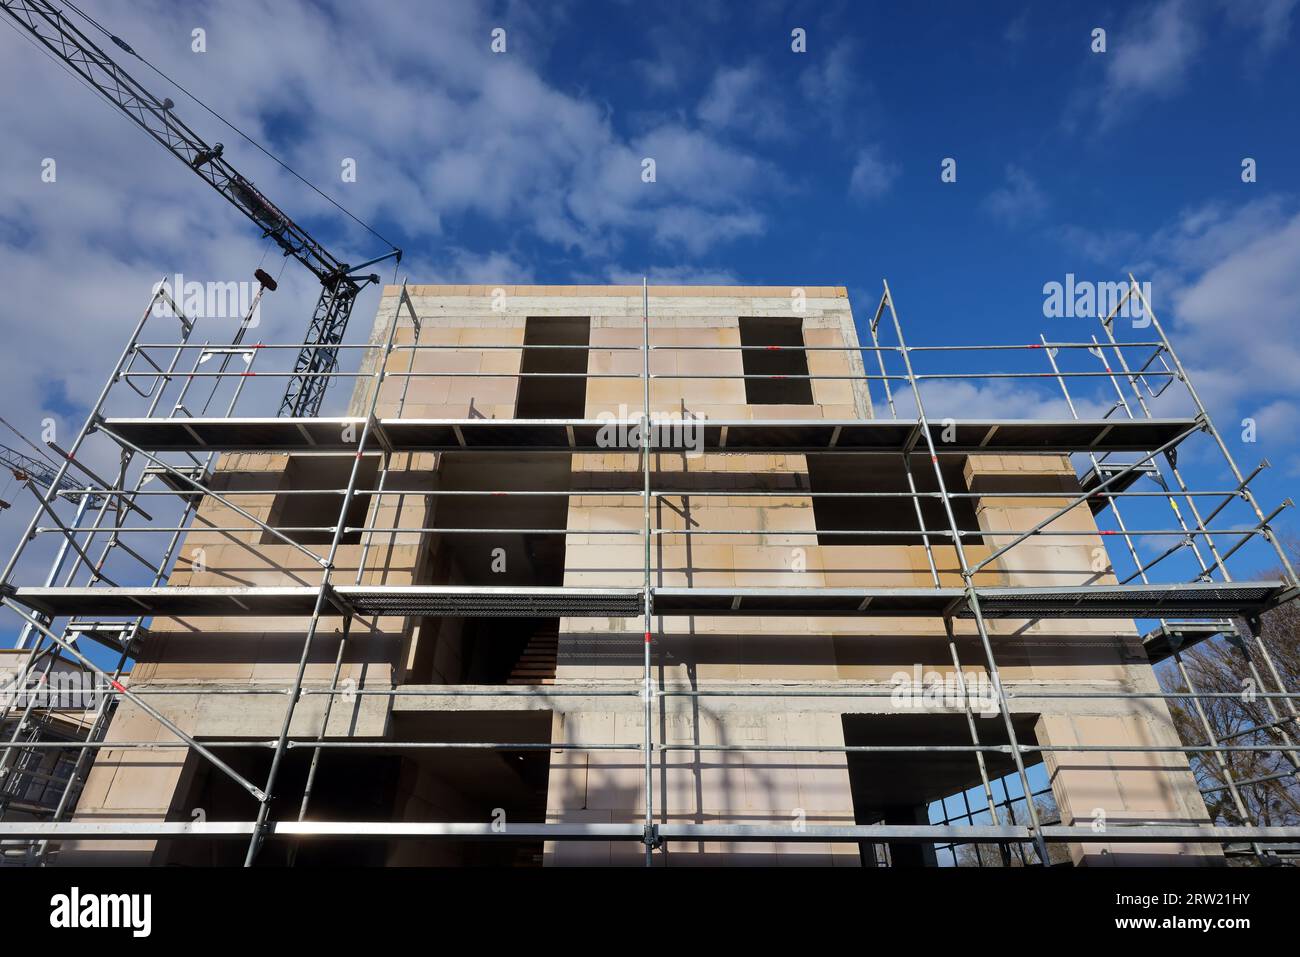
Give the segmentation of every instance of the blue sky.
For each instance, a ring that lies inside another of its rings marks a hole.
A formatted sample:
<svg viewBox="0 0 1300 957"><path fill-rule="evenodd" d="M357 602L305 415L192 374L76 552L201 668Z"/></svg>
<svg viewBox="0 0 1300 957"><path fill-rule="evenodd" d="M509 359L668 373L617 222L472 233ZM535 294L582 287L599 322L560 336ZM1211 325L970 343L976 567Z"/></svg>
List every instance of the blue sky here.
<svg viewBox="0 0 1300 957"><path fill-rule="evenodd" d="M1300 480L1295 320L1300 304L1300 139L1296 0L1176 0L1099 4L630 3L444 4L224 0L202 4L102 0L84 6L161 68L402 247L410 280L551 283L624 281L847 285L860 320L872 311L887 276L913 345L1074 339L1096 331L1092 323L1043 316L1043 284L1066 278L1117 281L1130 269L1151 285L1155 305L1246 471L1267 455L1274 465L1256 485L1267 509ZM0 252L8 292L0 313L8 347L0 357L5 416L33 437L49 415L70 435L159 276L244 280L267 252L249 225L175 161L10 31L0 29L6 136L0 156ZM127 65L150 87L177 100L177 111L300 221L353 262L384 249L142 65ZM932 412L960 416L1065 414L1055 396L1018 385L979 384L935 390ZM316 293L310 276L291 264L264 312L267 341L300 337ZM1222 487L1226 474L1189 450L1188 465L1207 469L1202 484ZM353 338L364 335L374 295L358 306ZM1100 384L1078 394L1088 409L1105 408ZM1257 419L1258 441L1240 442L1242 417ZM58 182L40 182L41 161L58 160ZM506 29L507 52L491 53L491 30ZM340 181L342 159L356 159L357 182ZM957 182L940 182L943 159L956 159ZM656 159L656 182L641 182L643 158ZM806 53L791 51L792 29L806 30ZM1257 182L1242 182L1243 158L1256 160ZM1094 28L1106 30L1106 52L1092 52ZM192 30L205 30L206 52L192 51Z"/></svg>

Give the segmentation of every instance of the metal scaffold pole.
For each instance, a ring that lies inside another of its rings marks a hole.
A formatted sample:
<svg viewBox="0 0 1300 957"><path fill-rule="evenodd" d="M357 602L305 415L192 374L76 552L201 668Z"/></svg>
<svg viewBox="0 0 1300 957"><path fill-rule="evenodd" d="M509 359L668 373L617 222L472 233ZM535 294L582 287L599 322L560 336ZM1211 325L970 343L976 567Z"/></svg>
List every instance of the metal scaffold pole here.
<svg viewBox="0 0 1300 957"><path fill-rule="evenodd" d="M54 714L36 695L4 696L0 769L26 773L44 785L48 820L13 820L14 777L0 778L0 841L24 841L20 852L41 862L63 840L230 840L252 866L271 840L286 849L291 864L306 840L370 837L377 840L618 841L658 865L688 842L930 843L956 864L1047 862L1050 844L1253 843L1256 854L1272 859L1300 830L1256 825L1251 788L1267 780L1239 772L1228 758L1266 754L1295 779L1293 724L1300 692L1290 692L1260 633L1259 616L1300 594L1300 584L1270 525L1280 509L1269 512L1256 499L1152 315L1154 335L1147 343L1118 337L1114 312L1091 342L909 346L888 283L869 322L870 345L829 336L800 345L699 345L677 331L700 322L694 310L667 309L658 287L656 341L651 342L648 277L642 277L637 345L635 287L620 291L608 348L589 337L586 380L640 378L641 410L618 413L620 428L638 428L611 447L602 418L530 418L520 413L519 389L531 377L565 382L574 372L530 371L526 350L574 349L478 329L448 339L448 323L432 309L423 327L404 282L389 324L364 345L336 343L337 356L356 360L305 374L357 383L350 417L234 415L245 388L259 394L259 380L303 374L267 368L278 356L292 365L301 344L241 345L242 326L227 347L195 342L188 319L176 341L145 341L145 324L155 305L169 305L156 292L80 432L60 457L89 482L37 495L35 514L2 579L4 606L20 614L22 655L15 656L38 685L68 667L108 683L71 740L35 735L29 720ZM436 823L312 819L329 800L321 770L336 756L608 755L604 767L642 781L622 794L609 819L622 823L574 825L548 801L544 823L527 818L500 831L480 820ZM697 798L697 823L682 823L677 774L693 773L699 794L707 770L750 755L786 755L790 766L855 765L847 757L960 763L964 788L931 810L930 825L724 824L740 815ZM924 710L945 716L940 741L891 736L853 744L847 724L838 740L797 735L711 740L700 721L750 711L894 715L896 688L879 677L772 670L766 640L795 642L827 618L856 624L843 632L865 642L881 634L874 621L918 620L935 656L922 662L951 670L957 693ZM1065 754L1159 756L1160 774L1187 774L1186 757L1223 778L1229 827L1162 817L1122 821L1100 835L1086 826L1057 826L1035 805L1069 791L1055 776L1034 792L1028 775ZM186 755L229 776L258 802L252 819L217 823L100 820L77 809L78 788L92 759L116 773L123 754ZM1154 620L1199 628L1186 646L1153 633L1142 640L1151 662L1179 668L1185 690L1165 691L1146 678L1116 684L1025 680L1009 656L1019 639L1000 622ZM501 685L450 683L481 679L443 641L440 618L642 621L641 670L615 676L566 667L556 650L528 651ZM478 535L563 536L565 547L612 544L617 560L559 584L467 584L454 552ZM359 736L344 728L363 711L617 713L618 737L553 731L554 738L467 733L411 740L410 723L392 719L388 734ZM1182 703L1195 712L1196 738L1029 744L1028 714L1069 712L1067 701L1096 702L1099 708L1143 708L1142 702ZM200 671L168 666L170 631L198 644L226 629L250 632L261 621L300 622L295 643L283 660L291 676L195 682ZM1241 668L1262 689L1258 727L1225 733L1209 719L1237 696L1201 683L1186 651L1215 633L1210 625L1241 615L1251 622ZM1071 415L949 419L920 392L953 380L1057 380ZM655 404L677 403L676 380L714 379L752 408L713 418L690 410L707 460L699 473L666 476ZM1006 556L1026 542L1085 549L1096 536L1122 536L1136 571L1121 582L1104 573L1037 587L1032 578L1003 574ZM827 561L815 581L790 575L777 561L741 560L734 542L901 547L902 568L867 573ZM963 457L1086 456L1093 469L1023 489L1001 481L965 485L950 466ZM853 390L856 419L758 409L755 382L815 379ZM511 477L463 486L405 475L449 463L531 461L530 455L567 459L564 485ZM428 396L468 378L511 384L517 406L473 407L467 418L435 417L446 410ZM1223 453L1237 487L1190 488L1176 452L1200 433L1207 433ZM238 740L219 740L178 702L204 701L204 709L258 703L271 718ZM259 557L259 575L252 583L177 557L188 546L222 538ZM1029 360L1045 350L1052 372L981 368L973 373L920 370L919 358L990 351ZM1278 551L1283 573L1233 578L1228 560L1262 536ZM170 733L115 741L105 733L116 707L130 703ZM53 535L59 547L49 570L19 584L19 564L28 542ZM820 487L814 459L843 470L880 466L888 481ZM742 455L787 456L780 481L711 475L753 467ZM1071 378L1116 393L1106 415L1090 415L1066 385ZM285 464L242 456L276 456L297 467L321 462L320 479L267 490ZM1192 395L1193 415L1153 416L1162 389L1183 383ZM752 658L712 682L720 634ZM578 478L576 457L619 453L616 474ZM364 680L376 645L403 647L392 655L392 680ZM566 521L518 521L509 513L534 504L569 508ZM1139 521L1126 503L1170 503L1175 520ZM391 572L382 553L416 543L414 572ZM270 759L262 787L239 776L247 765L229 758ZM1160 581L1180 551L1196 580ZM873 419L860 399L880 382L883 415ZM1072 520L1110 508L1117 531ZM1104 364L1075 372L1066 360L1085 349ZM318 662L323 628L342 622L326 660ZM1174 542L1154 560L1143 561L1141 540ZM90 664L85 642L111 648L112 658ZM492 357L467 371L458 350ZM415 677L421 655L450 657ZM888 317L897 345L881 344L880 323ZM302 791L275 794L306 768ZM696 630L696 618L742 622ZM624 514L639 490L641 522ZM556 681L559 686L511 687L506 682ZM697 722L693 735L679 735L677 719ZM1144 362L1124 351L1139 347L1156 352ZM1123 300L1146 302L1135 281ZM700 553L730 556L706 568ZM685 563L684 585L678 582L678 543ZM1131 488L1145 475L1159 490Z"/></svg>
<svg viewBox="0 0 1300 957"><path fill-rule="evenodd" d="M953 544L964 583L967 602L974 619L985 654L990 681L996 694L1016 769L1024 794L1033 839L1043 866L1049 866L1049 857L1018 739L1014 727L1009 701L1004 691L971 568L967 561L957 523L924 408L924 404L889 286L885 280L884 292L899 348L915 401L918 421L917 431L925 441L946 515L953 535Z"/></svg>
<svg viewBox="0 0 1300 957"><path fill-rule="evenodd" d="M1300 586L1300 580L1285 550L1272 531L1270 522L1280 509L1266 516L1250 487L1250 479L1244 476L1222 437L1140 285L1131 272L1129 278L1131 293L1137 296L1145 313L1159 336L1162 347L1174 364L1176 377L1183 384L1196 407L1198 418L1203 421L1236 481L1240 496L1250 506L1258 521L1258 530L1272 547L1292 586ZM1286 722L1271 700L1266 698L1264 703L1272 718L1274 730L1287 747L1280 752L1290 761L1293 775L1300 781L1300 754L1295 749L1295 742L1285 726ZM1263 641L1256 623L1247 618L1246 623L1260 655L1270 672L1279 691L1286 692L1285 684L1269 650ZM1237 644L1258 687L1267 688L1248 646L1243 640ZM1231 575L1216 548L1212 537L1206 536L1207 544L1225 580L1231 580ZM1187 501L1199 531L1207 527L1193 498L1188 496ZM1169 467L1182 491L1188 490L1174 460L1167 456ZM1300 716L1295 704L1290 698L1282 698L1291 722ZM1144 410L1150 415L1135 376L1128 376ZM1115 342L1111 322L1104 322L1103 326L1110 341Z"/></svg>
<svg viewBox="0 0 1300 957"><path fill-rule="evenodd" d="M1151 584L1148 572L1141 559L1126 523L1117 497L1110 496L1107 503L1124 540L1126 548L1143 584ZM1249 818L1243 798L1223 753L1215 751L1215 757L1243 821ZM1078 411L1056 359L1056 351L1048 346L1043 335L1045 352L1071 414L1078 419ZM1216 748L1219 743L1200 700L1194 697L1191 701L1207 741ZM1186 668L1180 651L1175 649L1173 657L1180 675L1189 691L1195 694L1196 689ZM1101 461L1096 454L1089 452L1088 457L1092 465L1093 473L1100 477L1102 473ZM1131 418L1132 412L1124 401L1117 382L1112 379L1121 401L1112 406L1110 412L1121 406ZM1252 846L1257 858L1262 860L1265 853L1261 844L1255 842ZM1171 498L1175 513L1182 522L1175 500ZM1195 550L1195 538L1188 537L1188 541ZM1168 620L1160 618L1160 625L1165 626ZM1122 302L1116 306L1116 312L1122 306ZM1202 571L1207 570L1201 560Z"/></svg>
<svg viewBox="0 0 1300 957"><path fill-rule="evenodd" d="M285 755L296 705L300 699L313 643L327 604L331 602L332 593L331 580L349 509L357 487L361 463L376 422L376 414L399 322L395 317L379 357L367 414L359 435L346 489L323 567L321 579L308 625L282 725L276 743L263 795L260 800L254 833L250 839L244 863L245 867L252 866L264 842L275 787ZM353 612L345 607L340 609L345 619L353 617Z"/></svg>
<svg viewBox="0 0 1300 957"><path fill-rule="evenodd" d="M147 476L142 472L130 489L117 498L106 489L90 485L79 498L72 530L58 522L63 538L46 580L51 586L62 569L68 547L77 554L63 581L70 586L84 564L90 585L106 579L100 572L114 547L121 547L149 567L154 587L163 581L180 539L179 529L171 534L161 560L154 566L121 543L114 525L95 562L85 552L110 514L119 524L122 514L133 510L150 517L136 502ZM166 291L165 282L159 282L104 388L68 452L50 444L63 460L62 470L73 464L85 473L90 471L75 458L83 442L93 431L113 383L128 370L139 350L139 338L150 317L162 310L162 316L178 320L182 336L165 368L154 363L157 374L149 393L148 414L154 414L162 401L164 385L171 381L195 327ZM78 664L77 640L81 632L73 631L67 645L44 628L53 624L53 616L37 615L26 620L16 648L23 649L32 632L40 633L21 673L28 677L38 656L46 659L38 684L44 684L63 655ZM89 727L52 812L52 822L62 820L79 789L83 766L106 727L117 697L103 689ZM145 619L138 617L120 629L120 651L113 672L100 675L112 689L118 688ZM0 780L9 772L10 763L22 750L14 746L32 718L38 697L27 694L24 710L0 759ZM249 313L239 325L233 342L239 341L257 309L263 290L260 286L249 304ZM87 507L95 501L99 505L92 528L86 531L78 527ZM132 452L122 452L120 482L125 483ZM53 515L51 499L33 491L40 503L39 509ZM7 719L18 696L11 697L0 711L0 723ZM185 499L182 526L198 505L193 499ZM49 842L40 842L34 859L44 863ZM227 414L232 411L244 384L242 380L234 391ZM77 546L74 532L85 531L85 547ZM29 536L23 540L10 563L12 568ZM209 468L214 454L209 454L203 469ZM236 779L241 786L252 787L240 777ZM228 766L218 763L219 769L229 774ZM51 638L48 647L41 645L47 635ZM199 753L208 758L209 752L199 748Z"/></svg>
<svg viewBox="0 0 1300 957"><path fill-rule="evenodd" d="M654 691L652 667L652 584L651 559L652 553L651 490L651 443L650 344L648 298L648 279L643 277L642 289L643 367L643 419L641 425L641 454L643 477L642 495L644 543L644 577L643 581L644 621L643 737L645 818L644 823L645 861L647 868L653 864L653 850L658 844L653 813L653 713Z"/></svg>
<svg viewBox="0 0 1300 957"><path fill-rule="evenodd" d="M316 744L321 745L326 738L336 696L339 693L356 696L356 689L342 692L337 691L355 617L348 615L344 619L331 680ZM324 748L319 746L313 749L309 768L298 813L298 821L306 820ZM408 294L407 285L403 281L392 321L395 328L400 323L403 306L411 319L413 343L419 343L421 333L421 323ZM391 449L384 449L381 455L381 463L374 499L377 506L382 505L393 456ZM368 530L363 533L363 544L354 582L358 586L363 582L375 531ZM411 379L405 378L396 408L399 419L404 412ZM408 372L413 369L416 352L412 349L408 355ZM290 864L294 860L299 845L294 844L290 852Z"/></svg>

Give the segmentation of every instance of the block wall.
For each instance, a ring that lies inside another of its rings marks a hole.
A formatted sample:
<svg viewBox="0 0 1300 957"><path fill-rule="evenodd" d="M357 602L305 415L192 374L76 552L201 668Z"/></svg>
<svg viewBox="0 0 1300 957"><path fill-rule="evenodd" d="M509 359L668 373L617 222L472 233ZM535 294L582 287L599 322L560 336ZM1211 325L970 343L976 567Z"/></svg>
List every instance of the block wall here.
<svg viewBox="0 0 1300 957"><path fill-rule="evenodd" d="M921 544L835 545L817 540L807 462L802 455L689 455L673 452L652 458L655 487L737 494L657 498L650 577L657 586L929 587L931 556L943 587L960 586L960 564L950 540L935 540L930 558ZM408 289L421 322L420 344L451 347L436 351L397 350L389 358L377 414L418 418L514 417L520 364L520 347L529 318L590 317L585 418L634 415L642 409L642 304L640 287L413 286ZM843 713L889 713L889 699L758 698L729 700L660 696L654 703L657 740L682 747L655 758L656 819L664 822L852 824L855 814L845 754L775 750L783 746L844 745ZM900 672L952 673L952 649L941 623L923 618L656 618L653 675L657 688L880 690ZM1059 689L1156 690L1133 626L1106 622L990 622L991 641L1016 712L1033 716L1038 745L1176 743L1166 707L1158 700L1140 704L1028 697ZM738 344L740 316L791 316L790 287L652 287L649 303L651 345L709 347L651 352L651 412L721 419L868 418L873 413L866 388L843 380L814 380L812 404L747 405ZM132 682L176 690L151 699L191 734L273 736L285 703L278 695L186 695L187 686L284 684L296 671L304 619L155 621ZM592 534L610 528L640 533L643 522L638 455L613 452L572 456L563 577L565 586L641 586L644 574L641 538ZM1064 823L1091 821L1101 807L1111 820L1202 821L1205 811L1183 757L1059 752L1046 760ZM966 544L967 563L977 563L1079 492L1073 469L1065 457L979 455L966 459L963 478L970 491L989 493L974 506L982 541ZM217 531L244 522L219 501L208 499L182 546L173 585L310 585L319 581L320 565L291 545L264 542L262 532ZM348 644L340 678L379 688L403 684L416 672L437 683L458 672L461 622L379 618ZM644 814L644 768L636 752L554 750L545 813L554 822L639 822ZM105 749L96 759L78 814L80 819L156 820L168 813L181 778L183 754ZM644 624L640 619L562 619L555 685L573 689L634 684L641 680ZM976 584L1051 585L1115 580L1096 560L1099 536L1043 535L999 558L977 576ZM374 535L361 581L382 584L455 583L461 576L439 535L417 532ZM438 455L397 456L388 484L410 494L369 504L370 524L424 529L445 465ZM659 859L672 863L858 863L857 848L847 845L677 845ZM589 705L555 710L551 741L614 744L642 740L641 703L606 704L594 697ZM237 499L243 509L268 520L289 474L285 455L224 456L216 488L257 492ZM806 346L857 347L856 328L843 287L808 287L801 322ZM1218 854L1207 848L1090 845L1071 849L1077 862L1200 862ZM390 733L392 703L376 696L333 713L326 735L383 738ZM641 862L637 844L550 844L549 864ZM309 686L331 681L342 621L324 620L306 672ZM110 729L110 740L165 740L157 724L125 703ZM73 849L70 861L142 862L153 852L149 842ZM859 355L811 350L805 354L812 375L861 375ZM970 621L957 621L954 642L965 673L982 671L985 652ZM370 341L384 343L399 306L397 288L387 287L380 303ZM305 697L298 707L294 734L321 730L323 697ZM353 582L364 546L350 543L340 549L335 580ZM1096 532L1091 513L1079 506L1052 527L1054 531ZM352 415L369 410L373 378L362 378L352 399ZM993 497L1017 489L1059 492L1061 497ZM769 751L705 751L691 746L744 744ZM408 318L402 314L396 343L414 342ZM680 534L689 527L735 534Z"/></svg>

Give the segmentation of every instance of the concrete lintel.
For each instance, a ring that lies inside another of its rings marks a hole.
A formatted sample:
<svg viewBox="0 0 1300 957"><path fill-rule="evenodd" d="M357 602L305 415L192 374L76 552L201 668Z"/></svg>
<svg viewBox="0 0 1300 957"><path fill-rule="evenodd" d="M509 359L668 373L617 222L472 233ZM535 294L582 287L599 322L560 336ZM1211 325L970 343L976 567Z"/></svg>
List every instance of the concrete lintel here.
<svg viewBox="0 0 1300 957"><path fill-rule="evenodd" d="M786 713L791 712L909 714L963 714L959 700L947 706L927 704L900 710L891 696L895 686L888 683L853 681L836 683L720 682L709 682L703 690L728 693L693 695L672 693L695 690L685 683L674 682L657 689L656 708L671 713L690 713L697 702L706 702L709 712ZM404 685L409 693L392 695L394 713L463 711L549 711L561 713L612 712L640 713L643 707L641 696L625 682L565 682L560 684L527 688L480 685ZM1032 696L1057 693L1121 693L1133 691L1110 682L1035 683L1005 682L1014 714L1064 713L1098 715L1132 714L1132 700L1120 698L1053 698ZM1158 704L1158 697L1138 699ZM751 697L743 692L762 692Z"/></svg>
<svg viewBox="0 0 1300 957"><path fill-rule="evenodd" d="M143 696L148 703L196 737L218 739L250 737L274 738L278 735L288 703L287 694L241 693L203 694L201 690L191 689L173 694L146 692ZM326 738L381 738L387 734L390 714L389 698L381 696L356 696L350 701L344 701L340 695L331 710ZM305 695L296 706L290 733L296 737L320 733L327 699L325 695Z"/></svg>

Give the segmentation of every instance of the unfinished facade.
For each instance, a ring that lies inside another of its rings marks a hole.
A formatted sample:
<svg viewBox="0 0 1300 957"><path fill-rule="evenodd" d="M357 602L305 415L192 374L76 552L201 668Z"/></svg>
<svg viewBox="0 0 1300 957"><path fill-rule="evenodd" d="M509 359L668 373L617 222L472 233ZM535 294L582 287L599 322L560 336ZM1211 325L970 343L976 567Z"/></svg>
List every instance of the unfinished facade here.
<svg viewBox="0 0 1300 957"><path fill-rule="evenodd" d="M1046 343L1020 347L1064 390L1079 356L1120 395L1106 418L1034 421L1031 409L976 421L925 408L921 349L909 348L889 294L856 324L844 287L388 286L367 344L342 350L335 374L355 384L345 416L307 419L244 417L250 382L293 357L288 348L188 344L189 327L167 352L138 330L113 379L138 386L130 414L98 410L83 437L114 443L124 458L115 503L65 533L77 546L42 586L12 585L3 598L28 621L28 671L93 655L108 688L85 719L91 744L77 752L76 797L36 824L4 814L0 834L31 859L112 864L804 864L890 866L961 863L958 848L986 847L1003 863L1216 864L1230 839L1263 845L1289 836L1211 822L1151 664L1294 595L1295 581L1237 582L1225 574L1225 553L1240 534L1276 544L1241 472L1209 500L1187 490L1169 450L1207 430L1206 417L1154 418L1142 390L1182 378L1168 341L1107 343ZM1124 501L1166 470L1185 500L1169 540L1200 573L1171 580L1117 570L1104 544ZM168 557L120 578L97 552L125 560L152 526ZM1225 496L1246 513L1249 527L1210 528ZM1262 680L1279 714L1296 714L1291 693ZM6 727L6 763L25 753Z"/></svg>

